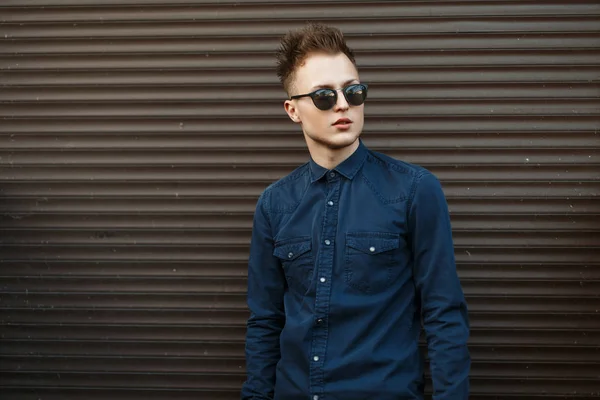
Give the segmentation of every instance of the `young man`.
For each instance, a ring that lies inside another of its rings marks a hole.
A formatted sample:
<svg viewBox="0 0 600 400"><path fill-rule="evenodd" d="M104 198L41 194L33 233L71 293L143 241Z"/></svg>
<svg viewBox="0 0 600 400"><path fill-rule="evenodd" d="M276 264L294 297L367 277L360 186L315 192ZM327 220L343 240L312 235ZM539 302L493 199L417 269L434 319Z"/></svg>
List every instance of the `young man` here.
<svg viewBox="0 0 600 400"><path fill-rule="evenodd" d="M289 97L284 106L289 118L301 126L310 155L310 161L267 188L259 198L254 218L248 276L248 303L251 313L248 323L246 349L248 379L242 387L242 400L383 400L422 399L424 395L423 361L418 346L422 321L425 330L435 399L468 399L470 358L467 346L469 327L466 304L456 271L449 213L439 181L426 169L369 150L359 138L363 129L364 105L368 88L360 81L353 54L338 29L311 24L284 36L278 55L278 74Z"/></svg>

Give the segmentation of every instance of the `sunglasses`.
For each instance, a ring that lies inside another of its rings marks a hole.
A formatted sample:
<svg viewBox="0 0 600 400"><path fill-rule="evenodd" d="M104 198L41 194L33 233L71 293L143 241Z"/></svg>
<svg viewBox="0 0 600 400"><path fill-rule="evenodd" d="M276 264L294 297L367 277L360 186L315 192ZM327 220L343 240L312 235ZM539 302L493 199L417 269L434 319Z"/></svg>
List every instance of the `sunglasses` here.
<svg viewBox="0 0 600 400"><path fill-rule="evenodd" d="M319 89L306 94L291 96L291 99L296 99L304 97L310 97L317 108L323 111L332 109L337 102L338 98L337 91L341 90L348 104L355 106L359 106L363 104L367 97L368 85L364 84L353 84L340 89Z"/></svg>

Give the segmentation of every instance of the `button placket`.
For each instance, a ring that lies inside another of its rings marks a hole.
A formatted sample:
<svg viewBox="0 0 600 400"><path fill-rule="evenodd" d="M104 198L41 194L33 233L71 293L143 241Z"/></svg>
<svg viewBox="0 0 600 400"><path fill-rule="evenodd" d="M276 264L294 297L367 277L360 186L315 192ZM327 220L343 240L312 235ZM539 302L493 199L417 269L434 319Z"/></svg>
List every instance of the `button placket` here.
<svg viewBox="0 0 600 400"><path fill-rule="evenodd" d="M327 351L328 335L327 317L329 313L332 281L334 255L337 232L340 187L343 181L336 172L332 171L327 174L327 191L323 213L323 223L321 233L321 248L318 253L319 255L315 266L317 270L314 274L319 278L316 286L314 314L315 318L310 354L310 366L309 379L311 391L318 394L323 390L324 380L324 374L323 365ZM320 397L316 395L315 400Z"/></svg>

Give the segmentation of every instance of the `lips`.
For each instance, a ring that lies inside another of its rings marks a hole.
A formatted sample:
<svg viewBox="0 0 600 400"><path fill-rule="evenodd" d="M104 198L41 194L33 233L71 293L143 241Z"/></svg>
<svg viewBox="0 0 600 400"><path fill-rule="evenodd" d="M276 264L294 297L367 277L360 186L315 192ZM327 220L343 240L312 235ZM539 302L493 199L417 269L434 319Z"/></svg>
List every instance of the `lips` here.
<svg viewBox="0 0 600 400"><path fill-rule="evenodd" d="M352 121L350 119L346 118L340 118L333 124L334 126L337 125L348 125L352 123Z"/></svg>

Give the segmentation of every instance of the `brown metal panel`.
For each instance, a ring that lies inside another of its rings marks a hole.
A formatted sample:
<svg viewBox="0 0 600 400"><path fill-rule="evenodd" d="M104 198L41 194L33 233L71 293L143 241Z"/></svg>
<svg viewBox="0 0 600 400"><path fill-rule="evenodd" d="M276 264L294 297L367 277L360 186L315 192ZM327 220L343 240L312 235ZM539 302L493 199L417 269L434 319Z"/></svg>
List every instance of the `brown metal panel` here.
<svg viewBox="0 0 600 400"><path fill-rule="evenodd" d="M115 97L121 92L145 90L145 93L153 93L155 89L160 91L163 86L176 85L179 90L196 90L203 94L224 99L223 92L233 95L234 88L241 85L256 91L260 97L267 90L275 94L280 87L273 79L273 68L233 69L182 69L166 68L159 70L51 70L30 72L17 70L3 71L0 75L0 84L15 86L13 92L28 90L28 86L44 86L44 91L38 90L36 96L43 98L53 91L53 87L58 85L66 92L76 90L82 92L91 91L84 96L91 97L95 90L107 89ZM407 67L403 66L361 66L361 78L377 84L386 83L375 88L381 94L389 90L387 85L434 90L459 89L458 94L452 93L452 97L464 92L463 88L483 92L482 87L512 85L515 89L523 85L533 85L538 87L553 84L567 85L576 84L586 85L595 83L598 77L598 65L578 65L576 69L568 65L539 65L497 66L452 66L448 67L424 66ZM224 83L221 91L207 90L204 85L214 84L214 75L217 71ZM527 97L538 96L536 90L525 93ZM403 91L396 96L406 96Z"/></svg>
<svg viewBox="0 0 600 400"><path fill-rule="evenodd" d="M0 52L4 54L38 54L85 53L108 52L119 53L142 52L156 53L215 52L215 48L222 52L226 51L243 52L252 46L254 52L269 52L278 46L278 36L263 36L257 41L255 37L213 37L207 36L195 38L167 38L159 39L150 37L134 39L122 38L101 38L84 42L61 38L52 38L41 41L34 41L24 38L14 39L4 45ZM349 37L355 51L380 50L424 50L441 48L459 50L471 49L475 50L480 48L482 39L486 41L486 48L502 50L506 48L519 49L538 48L542 49L569 48L593 48L598 40L598 33L592 32L533 34L524 35L518 32L506 34L499 33L492 36L474 33L460 33L449 37L443 34L416 34L395 35L387 34L378 35L376 43L368 36Z"/></svg>
<svg viewBox="0 0 600 400"><path fill-rule="evenodd" d="M428 1L400 2L370 2L375 4L367 4L363 2L341 1L317 2L273 2L263 1L248 5L241 4L225 5L220 2L196 1L194 7L187 5L170 5L167 1L151 6L148 1L133 1L141 5L130 6L125 2L121 2L117 8L114 0L104 7L97 0L93 5L85 7L10 7L5 10L3 19L7 22L36 22L65 21L71 22L92 21L136 21L200 20L204 21L221 20L256 20L264 21L298 19L299 14L306 19L337 18L342 10L344 18L374 18L393 17L407 19L422 17L457 17L474 16L479 18L493 16L540 17L562 15L586 15L600 12L600 5L594 1L573 1L569 4L553 1L542 2L536 1L472 1L468 2L462 1L432 2ZM61 4L54 1L46 5ZM71 0L72 5L81 4ZM278 3L276 7L268 3ZM32 1L32 5L41 5ZM310 7L305 6L312 3Z"/></svg>
<svg viewBox="0 0 600 400"><path fill-rule="evenodd" d="M596 0L500 1L353 1L177 0L4 0L0 5L0 116L0 390L6 399L237 399L244 374L246 264L254 204L263 188L307 160L306 147L297 127L289 123L282 109L283 94L274 72L273 54L280 34L310 18L342 27L356 52L362 78L371 85L364 140L371 148L429 168L441 178L452 216L458 268L471 309L472 399L597 398L600 372L600 137L600 5Z"/></svg>

